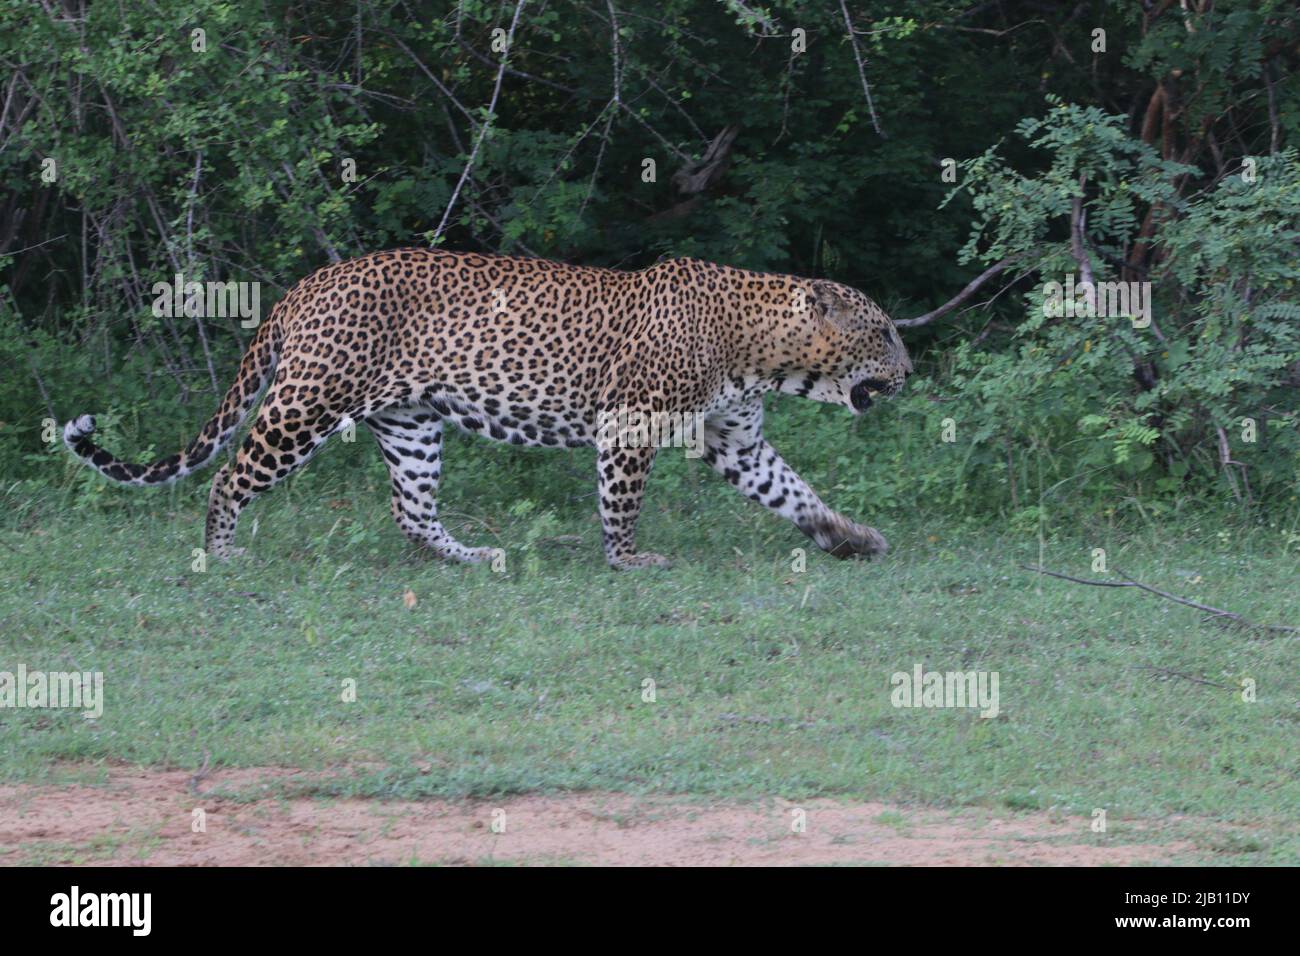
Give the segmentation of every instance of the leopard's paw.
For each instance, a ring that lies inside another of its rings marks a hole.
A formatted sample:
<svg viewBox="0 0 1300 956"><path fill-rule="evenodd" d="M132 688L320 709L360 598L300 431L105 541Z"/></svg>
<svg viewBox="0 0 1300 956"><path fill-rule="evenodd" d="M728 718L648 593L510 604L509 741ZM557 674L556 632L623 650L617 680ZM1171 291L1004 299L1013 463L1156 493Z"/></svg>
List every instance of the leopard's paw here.
<svg viewBox="0 0 1300 956"><path fill-rule="evenodd" d="M505 561L505 550L497 547L475 547L464 549L464 553L455 559L470 564L493 563L497 565L503 565Z"/></svg>
<svg viewBox="0 0 1300 956"><path fill-rule="evenodd" d="M496 568L504 568L505 552L502 548L488 547L469 547L445 536L432 541L420 539L420 543L431 551L435 557L449 563L480 564L492 562Z"/></svg>
<svg viewBox="0 0 1300 956"><path fill-rule="evenodd" d="M889 545L884 536L874 528L854 523L853 532L843 543L841 547L848 549L846 553L836 553L837 557L845 558L856 557L880 557L887 553Z"/></svg>
<svg viewBox="0 0 1300 956"><path fill-rule="evenodd" d="M878 557L885 554L889 547L887 540L875 529L836 515L833 520L823 522L813 529L812 536L819 546L834 557L841 559Z"/></svg>

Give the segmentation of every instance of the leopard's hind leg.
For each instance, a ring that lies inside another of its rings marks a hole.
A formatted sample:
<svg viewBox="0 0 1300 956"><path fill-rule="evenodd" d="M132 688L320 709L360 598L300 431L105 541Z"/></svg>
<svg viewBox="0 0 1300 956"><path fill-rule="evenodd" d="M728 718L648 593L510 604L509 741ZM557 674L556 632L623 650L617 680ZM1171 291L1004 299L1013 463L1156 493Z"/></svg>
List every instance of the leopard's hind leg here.
<svg viewBox="0 0 1300 956"><path fill-rule="evenodd" d="M496 549L483 547L473 548L461 544L446 530L438 519L436 496L440 477L443 424L439 416L427 407L388 408L364 420L376 439L388 466L392 485L391 510L397 525L413 541L444 559L473 563L491 560Z"/></svg>
<svg viewBox="0 0 1300 956"><path fill-rule="evenodd" d="M319 404L304 406L286 401L274 387L264 402L232 465L223 465L216 474L211 487L206 525L205 550L214 557L229 558L241 552L233 546L238 515L252 500L301 467L316 453L329 437L347 424L348 418Z"/></svg>

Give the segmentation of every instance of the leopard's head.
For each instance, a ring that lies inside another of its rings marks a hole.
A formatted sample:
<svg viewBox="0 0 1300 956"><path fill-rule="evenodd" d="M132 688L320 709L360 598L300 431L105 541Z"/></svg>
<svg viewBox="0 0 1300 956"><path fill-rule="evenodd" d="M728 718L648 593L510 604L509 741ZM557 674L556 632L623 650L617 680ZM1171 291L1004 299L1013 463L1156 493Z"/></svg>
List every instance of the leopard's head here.
<svg viewBox="0 0 1300 956"><path fill-rule="evenodd" d="M816 280L808 284L811 309L816 323L821 355L817 364L818 382L804 394L814 399L844 405L857 413L863 412L879 397L893 397L900 392L913 366L894 323L878 305L866 295L845 285L824 280Z"/></svg>

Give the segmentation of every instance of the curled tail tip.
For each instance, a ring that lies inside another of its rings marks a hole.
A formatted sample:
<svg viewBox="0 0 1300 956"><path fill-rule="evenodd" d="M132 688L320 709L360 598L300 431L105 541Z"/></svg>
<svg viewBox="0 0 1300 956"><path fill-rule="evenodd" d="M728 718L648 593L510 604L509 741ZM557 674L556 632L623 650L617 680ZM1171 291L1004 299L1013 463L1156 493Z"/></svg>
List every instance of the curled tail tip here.
<svg viewBox="0 0 1300 956"><path fill-rule="evenodd" d="M83 439L94 433L96 429L96 422L94 416L86 414L66 423L63 433L64 441L70 445Z"/></svg>

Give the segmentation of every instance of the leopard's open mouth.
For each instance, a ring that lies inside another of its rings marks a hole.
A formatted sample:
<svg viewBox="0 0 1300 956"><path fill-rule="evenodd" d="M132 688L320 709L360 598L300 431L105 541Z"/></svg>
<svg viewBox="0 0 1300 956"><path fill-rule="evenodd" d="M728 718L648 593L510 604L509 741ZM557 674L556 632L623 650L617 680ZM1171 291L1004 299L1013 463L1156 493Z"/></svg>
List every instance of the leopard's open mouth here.
<svg viewBox="0 0 1300 956"><path fill-rule="evenodd" d="M889 398L895 392L890 382L878 379L865 379L854 385L850 392L850 401L855 411L864 412L872 405L874 398L882 394Z"/></svg>

